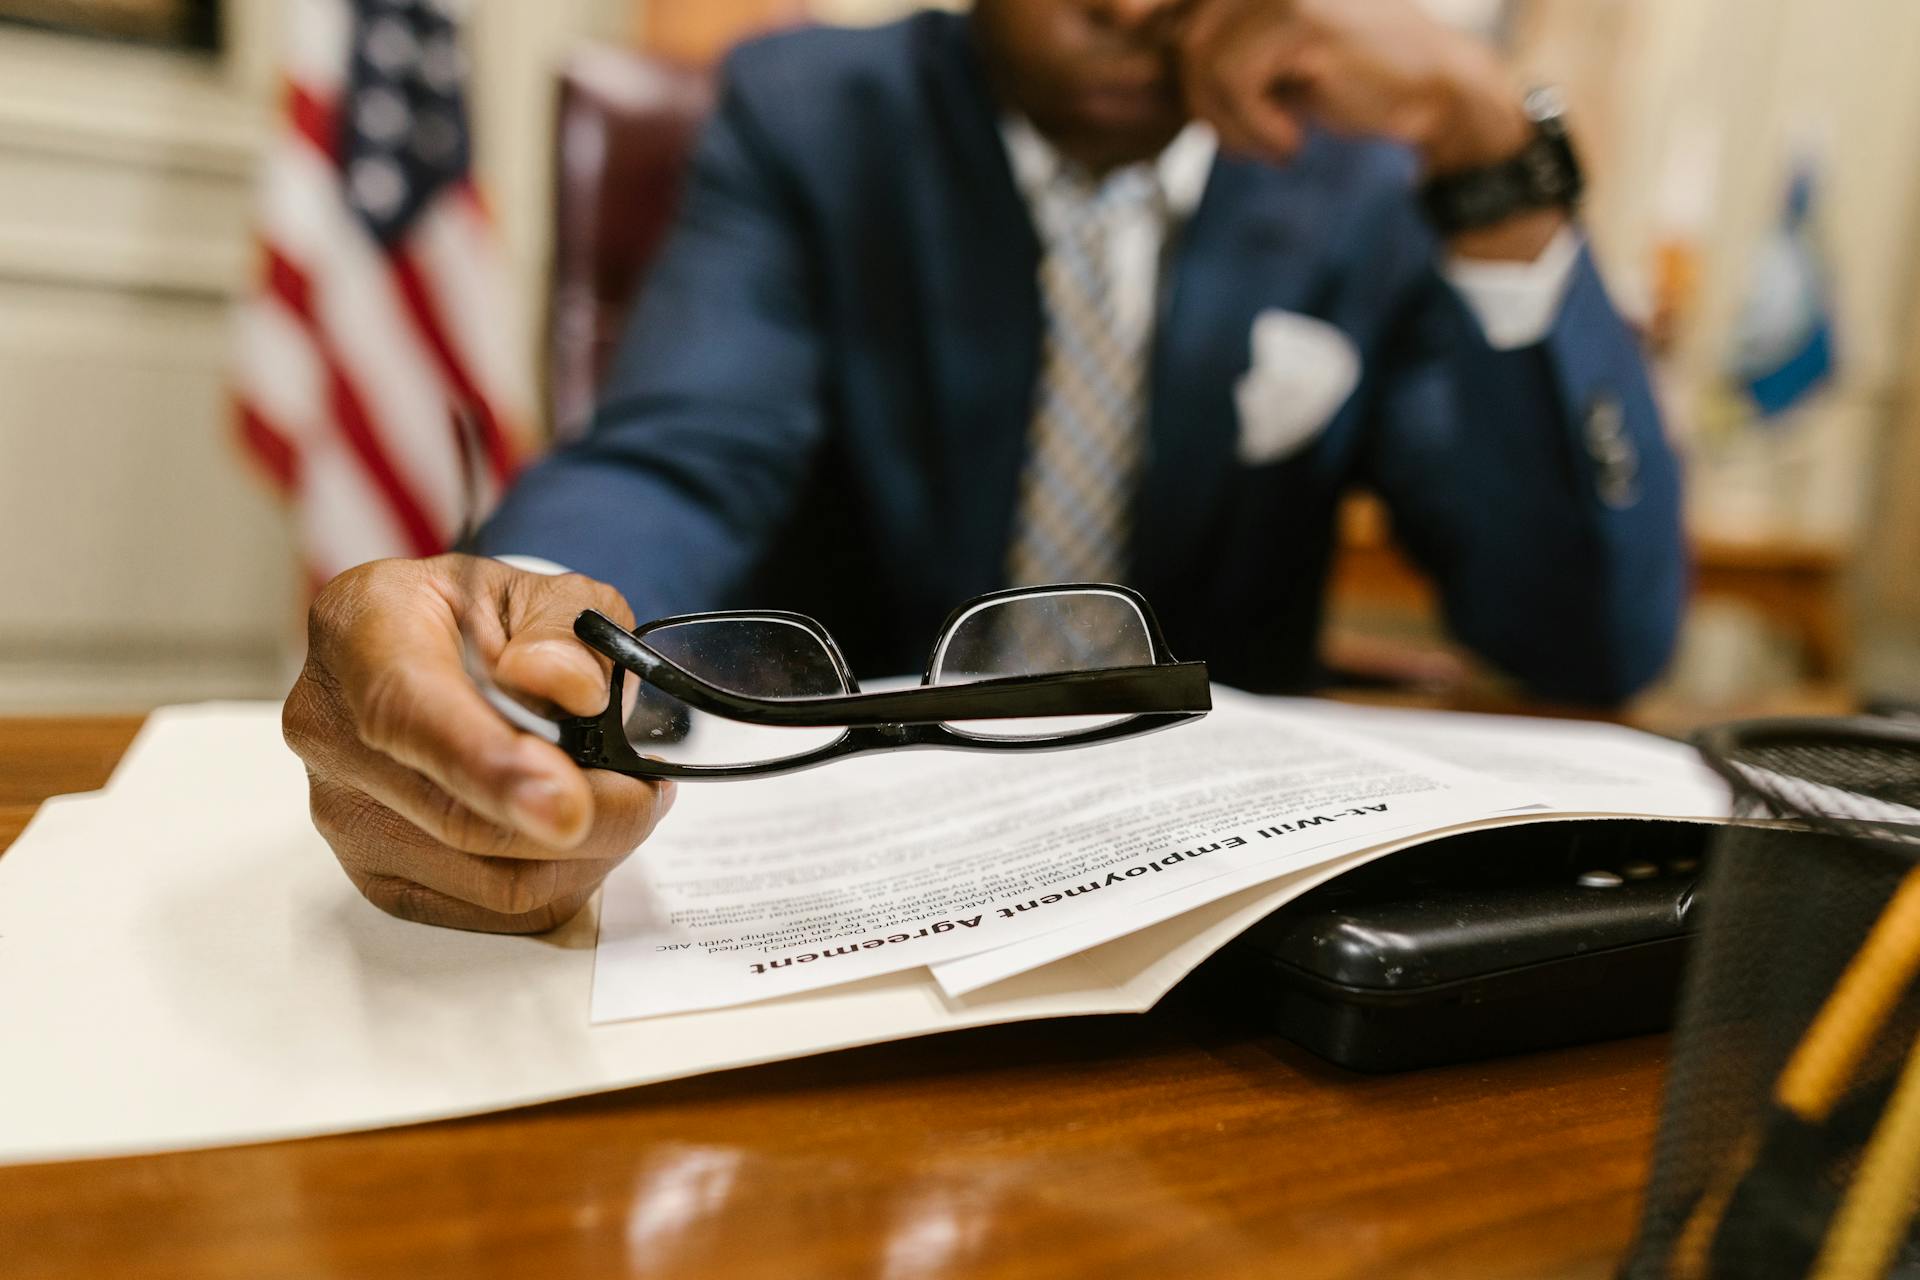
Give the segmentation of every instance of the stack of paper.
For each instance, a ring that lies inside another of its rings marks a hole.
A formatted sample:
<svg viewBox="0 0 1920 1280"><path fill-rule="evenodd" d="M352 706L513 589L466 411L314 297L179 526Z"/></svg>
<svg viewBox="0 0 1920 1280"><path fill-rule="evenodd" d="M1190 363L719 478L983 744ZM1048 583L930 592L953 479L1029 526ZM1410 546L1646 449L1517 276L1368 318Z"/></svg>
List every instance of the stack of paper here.
<svg viewBox="0 0 1920 1280"><path fill-rule="evenodd" d="M0 1160L31 1160L209 1145L363 1128L471 1113L941 1030L1038 1017L1143 1010L1213 950L1288 899L1355 863L1460 826L1587 813L1718 817L1727 801L1685 747L1607 727L1374 711L1220 695L1206 721L1115 747L1017 759L925 752L850 762L791 779L685 786L671 819L610 881L601 906L545 938L502 938L406 925L359 898L307 820L305 772L280 741L277 705L233 704L166 709L152 717L105 792L51 801L0 864Z"/></svg>

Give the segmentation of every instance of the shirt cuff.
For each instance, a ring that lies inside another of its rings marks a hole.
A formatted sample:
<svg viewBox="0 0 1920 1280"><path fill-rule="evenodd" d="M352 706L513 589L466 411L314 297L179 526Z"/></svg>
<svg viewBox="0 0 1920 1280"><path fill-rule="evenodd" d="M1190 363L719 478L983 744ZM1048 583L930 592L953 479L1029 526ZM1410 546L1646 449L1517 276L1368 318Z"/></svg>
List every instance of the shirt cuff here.
<svg viewBox="0 0 1920 1280"><path fill-rule="evenodd" d="M1577 265L1584 240L1571 226L1562 228L1534 261L1528 263L1457 258L1448 259L1442 273L1477 319L1490 346L1505 352L1540 343L1553 328Z"/></svg>
<svg viewBox="0 0 1920 1280"><path fill-rule="evenodd" d="M492 557L499 562L523 571L548 576L562 575L571 572L567 568L554 562L538 557L513 554L505 554Z"/></svg>

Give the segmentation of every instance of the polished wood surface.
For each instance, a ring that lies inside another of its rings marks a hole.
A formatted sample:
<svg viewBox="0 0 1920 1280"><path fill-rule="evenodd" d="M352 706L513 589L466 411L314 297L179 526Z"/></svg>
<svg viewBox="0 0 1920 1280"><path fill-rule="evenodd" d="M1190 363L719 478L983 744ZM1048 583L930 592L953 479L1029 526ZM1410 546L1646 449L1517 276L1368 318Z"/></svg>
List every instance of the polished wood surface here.
<svg viewBox="0 0 1920 1280"><path fill-rule="evenodd" d="M50 795L96 789L103 785L141 723L140 717L93 717L68 719L30 718L0 718L0 850L4 850L22 831L40 802Z"/></svg>
<svg viewBox="0 0 1920 1280"><path fill-rule="evenodd" d="M1652 1131L1665 1041L1653 1038L1381 1078L1351 1075L1215 1013L1183 987L1149 1014L991 1028L806 1059L482 1118L366 1134L169 1156L0 1169L0 1273L8 1277L461 1277L1069 1277L1407 1277L1546 1280L1609 1277L1628 1239ZM47 793L97 786L134 721L0 722L0 804L8 814Z"/></svg>

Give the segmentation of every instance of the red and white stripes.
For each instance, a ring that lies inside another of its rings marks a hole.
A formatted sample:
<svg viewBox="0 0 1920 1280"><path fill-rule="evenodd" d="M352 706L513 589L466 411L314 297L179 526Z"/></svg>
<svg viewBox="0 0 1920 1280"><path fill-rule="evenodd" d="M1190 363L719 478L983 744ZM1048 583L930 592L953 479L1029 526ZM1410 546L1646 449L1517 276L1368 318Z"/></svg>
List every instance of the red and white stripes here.
<svg viewBox="0 0 1920 1280"><path fill-rule="evenodd" d="M366 559L441 552L503 488L527 450L531 384L497 248L478 196L465 176L445 186L390 245L376 238L348 202L340 157L338 120L354 28L349 0L292 0L284 122L262 173L259 235L262 264L258 292L240 307L236 377L240 435L246 448L294 507L312 578L321 582Z"/></svg>

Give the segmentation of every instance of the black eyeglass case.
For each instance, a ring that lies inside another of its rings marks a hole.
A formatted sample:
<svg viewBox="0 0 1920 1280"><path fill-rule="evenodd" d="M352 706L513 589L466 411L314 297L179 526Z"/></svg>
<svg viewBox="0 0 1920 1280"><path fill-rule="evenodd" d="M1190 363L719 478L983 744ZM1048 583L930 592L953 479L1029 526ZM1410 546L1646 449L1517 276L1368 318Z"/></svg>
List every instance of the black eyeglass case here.
<svg viewBox="0 0 1920 1280"><path fill-rule="evenodd" d="M1202 967L1193 980L1204 997L1346 1068L1386 1072L1653 1032L1671 1026L1711 824L1654 820L1598 820L1533 824L1458 835L1391 855L1321 886L1265 918Z"/></svg>

